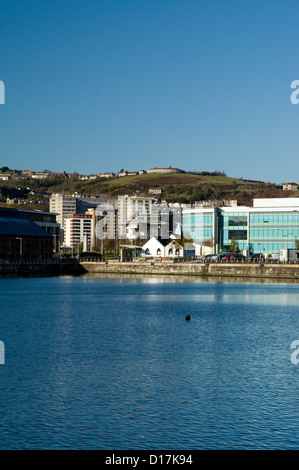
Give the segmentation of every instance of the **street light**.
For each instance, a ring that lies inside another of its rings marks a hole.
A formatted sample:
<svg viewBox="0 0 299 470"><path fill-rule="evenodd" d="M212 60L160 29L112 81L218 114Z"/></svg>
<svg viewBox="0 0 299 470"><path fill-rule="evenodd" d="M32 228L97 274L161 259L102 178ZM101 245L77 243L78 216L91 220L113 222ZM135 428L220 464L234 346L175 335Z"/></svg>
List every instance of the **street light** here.
<svg viewBox="0 0 299 470"><path fill-rule="evenodd" d="M57 243L56 239L57 235L55 234L53 234L53 245L54 251L56 254L57 250Z"/></svg>
<svg viewBox="0 0 299 470"><path fill-rule="evenodd" d="M22 238L20 237L16 237L16 239L20 240L20 257L22 257Z"/></svg>

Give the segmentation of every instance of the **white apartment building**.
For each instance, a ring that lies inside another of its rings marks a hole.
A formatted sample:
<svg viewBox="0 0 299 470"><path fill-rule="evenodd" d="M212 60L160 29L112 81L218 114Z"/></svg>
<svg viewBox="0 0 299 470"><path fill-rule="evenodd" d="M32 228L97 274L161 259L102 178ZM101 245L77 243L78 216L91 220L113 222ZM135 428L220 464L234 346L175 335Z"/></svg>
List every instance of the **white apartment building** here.
<svg viewBox="0 0 299 470"><path fill-rule="evenodd" d="M115 210L115 204L112 202L108 202L104 203L99 203L95 209L89 209L88 212L92 213L94 217L95 223L95 237L97 240L108 239L116 239L117 229L117 213Z"/></svg>
<svg viewBox="0 0 299 470"><path fill-rule="evenodd" d="M155 203L155 199L151 197L141 196L130 196L127 195L118 197L118 239L125 239L148 238L147 229L147 219L152 214L153 208L153 204Z"/></svg>
<svg viewBox="0 0 299 470"><path fill-rule="evenodd" d="M82 242L86 243L87 250L90 250L92 246L94 238L94 217L92 213L83 215L75 214L67 215L64 222L64 241L63 245L66 247L78 247Z"/></svg>

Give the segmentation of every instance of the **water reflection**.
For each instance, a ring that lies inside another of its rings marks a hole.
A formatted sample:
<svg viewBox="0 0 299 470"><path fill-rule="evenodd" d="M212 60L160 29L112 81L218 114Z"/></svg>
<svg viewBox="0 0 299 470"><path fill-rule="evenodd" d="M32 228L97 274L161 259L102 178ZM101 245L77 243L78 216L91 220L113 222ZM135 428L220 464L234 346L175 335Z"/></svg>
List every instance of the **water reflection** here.
<svg viewBox="0 0 299 470"><path fill-rule="evenodd" d="M214 283L227 283L232 284L236 283L249 284L299 284L299 279L264 278L242 277L207 276L201 276L185 275L181 276L177 275L165 275L137 274L127 274L105 273L87 273L77 277L80 279L85 280L93 279L104 280L109 279L116 282L124 283L130 280L130 282L143 283L187 283L194 282L203 284ZM63 278L69 278L74 279L73 276L63 276Z"/></svg>
<svg viewBox="0 0 299 470"><path fill-rule="evenodd" d="M184 303L188 302L203 303L209 303L213 302L217 303L238 304L254 304L261 305L294 306L299 305L299 294L290 296L286 294L270 295L263 294L257 295L216 294L206 295L208 294L190 295L185 295L151 294L143 297L144 302L180 302ZM140 301L140 299L138 300L135 295L125 297L131 302Z"/></svg>
<svg viewBox="0 0 299 470"><path fill-rule="evenodd" d="M0 393L1 399L0 448L45 449L143 449L296 448L298 443L298 392L299 368L290 362L290 341L298 339L299 323L298 311L299 291L296 283L245 281L237 284L236 279L162 276L88 276L77 278L3 279L0 283L0 336L7 348L7 365L1 369ZM191 314L191 322L185 322L186 313Z"/></svg>

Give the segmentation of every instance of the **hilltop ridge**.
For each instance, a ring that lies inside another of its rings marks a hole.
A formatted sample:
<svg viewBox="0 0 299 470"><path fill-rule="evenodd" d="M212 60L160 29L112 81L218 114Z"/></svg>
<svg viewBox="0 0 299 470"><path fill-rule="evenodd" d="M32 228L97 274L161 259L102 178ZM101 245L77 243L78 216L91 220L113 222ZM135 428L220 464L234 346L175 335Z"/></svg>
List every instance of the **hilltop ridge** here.
<svg viewBox="0 0 299 470"><path fill-rule="evenodd" d="M272 183L236 178L228 176L223 172L216 171L160 173L134 172L126 172L122 170L123 177L114 174L82 175L78 173L56 173L46 170L37 174L33 172L16 170L12 171L3 166L0 174L1 184L2 205L8 197L14 198L34 199L34 202L40 201L47 205L49 197L54 193L76 194L80 197L90 196L97 197L105 196L131 195L135 194L147 196L151 196L172 202L187 203L192 204L209 200L237 200L238 205L252 205L253 198L282 197L294 197L299 196L298 191L283 191L281 186ZM5 175L10 175L6 180Z"/></svg>

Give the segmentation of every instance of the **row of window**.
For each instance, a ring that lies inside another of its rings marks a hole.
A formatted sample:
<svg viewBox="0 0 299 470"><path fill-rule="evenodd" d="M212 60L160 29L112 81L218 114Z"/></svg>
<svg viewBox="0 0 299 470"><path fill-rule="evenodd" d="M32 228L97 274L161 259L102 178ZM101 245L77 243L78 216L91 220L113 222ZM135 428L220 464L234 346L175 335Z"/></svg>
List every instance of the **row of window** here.
<svg viewBox="0 0 299 470"><path fill-rule="evenodd" d="M184 232L184 236L190 235L189 236L188 238L190 238L195 241L205 241L210 240L213 236L213 231L210 229L206 229L204 230L191 230L187 232L187 231Z"/></svg>
<svg viewBox="0 0 299 470"><path fill-rule="evenodd" d="M250 240L254 238L265 239L273 238L280 239L286 238L293 239L299 238L299 229L291 230L293 229L263 229L250 229Z"/></svg>
<svg viewBox="0 0 299 470"><path fill-rule="evenodd" d="M299 224L299 211L293 211L291 212L269 212L253 213L249 213L250 224L255 223L259 224L262 223L290 223ZM200 223L213 224L213 214L194 213L188 214L182 214L183 223L191 224L196 223ZM224 224L228 225L229 223L240 222L242 221L247 223L247 218L248 214L245 212L239 212L235 213L221 213L217 216L219 220L222 219Z"/></svg>
<svg viewBox="0 0 299 470"><path fill-rule="evenodd" d="M194 226L206 224L207 225L213 225L213 215L207 214L183 214L182 218L183 224L184 225Z"/></svg>
<svg viewBox="0 0 299 470"><path fill-rule="evenodd" d="M243 230L237 229L239 230L223 230L223 239L226 240L236 239L239 240L243 240L247 239L247 230Z"/></svg>
<svg viewBox="0 0 299 470"><path fill-rule="evenodd" d="M295 224L299 225L299 213L296 212L292 213L281 213L278 212L274 213L266 213L254 214L250 214L250 225L255 224L262 224L266 223L273 224L277 224L281 223L286 224Z"/></svg>
<svg viewBox="0 0 299 470"><path fill-rule="evenodd" d="M288 249L293 249L295 248L293 244L291 243L287 243L267 242L256 242L254 243L250 243L249 247L252 252L259 253L279 253L280 248L281 249L285 249L290 248Z"/></svg>
<svg viewBox="0 0 299 470"><path fill-rule="evenodd" d="M180 254L180 250L178 249L173 250L171 247L168 252L168 255L166 253L166 256L172 256L174 253L174 255L178 255ZM159 256L161 256L162 252L161 254L161 250L159 247L156 251L156 255ZM147 255L151 255L150 250L148 248L145 250L145 254Z"/></svg>

